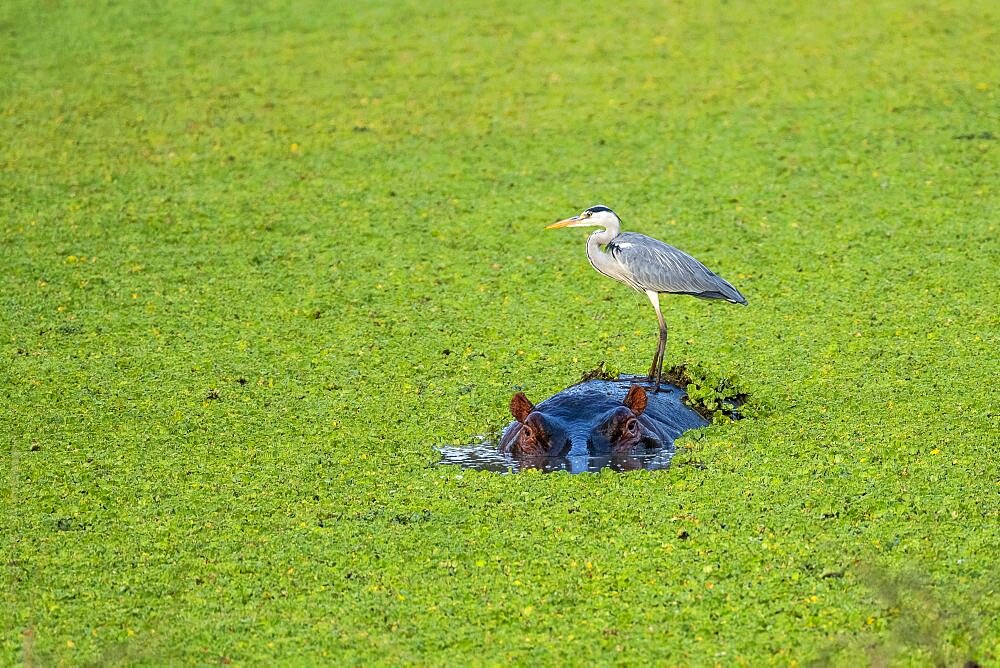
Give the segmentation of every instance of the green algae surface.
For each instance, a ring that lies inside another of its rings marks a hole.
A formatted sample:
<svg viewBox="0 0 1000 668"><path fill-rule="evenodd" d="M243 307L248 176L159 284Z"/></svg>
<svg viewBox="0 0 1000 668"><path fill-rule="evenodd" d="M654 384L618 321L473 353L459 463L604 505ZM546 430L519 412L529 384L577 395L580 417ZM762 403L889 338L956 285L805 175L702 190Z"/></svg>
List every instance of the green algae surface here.
<svg viewBox="0 0 1000 668"><path fill-rule="evenodd" d="M478 664L943 664L1000 662L1000 415L995 384L1000 372L1000 158L1000 10L990 2L763 3L759 2L357 3L71 3L11 1L0 7L0 435L0 579L0 665L361 663ZM748 397L739 422L720 421L681 440L673 468L665 472L500 475L436 466L436 447L499 432L513 391L548 397L602 362L628 374L647 370L657 327L646 299L592 271L584 256L584 232L545 232L543 226L598 202L613 206L629 229L660 238L695 255L748 296L747 309L672 296L662 299L671 334L665 364L699 369L708 390L731 378Z"/></svg>

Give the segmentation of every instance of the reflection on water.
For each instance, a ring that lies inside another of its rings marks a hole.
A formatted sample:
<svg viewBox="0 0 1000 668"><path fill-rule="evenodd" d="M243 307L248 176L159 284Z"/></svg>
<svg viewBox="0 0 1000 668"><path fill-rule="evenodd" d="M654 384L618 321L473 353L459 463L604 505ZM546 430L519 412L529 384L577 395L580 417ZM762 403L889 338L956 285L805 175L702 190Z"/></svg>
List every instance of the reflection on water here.
<svg viewBox="0 0 1000 668"><path fill-rule="evenodd" d="M667 469L676 451L672 446L650 450L640 447L635 452L595 456L586 454L557 457L519 457L498 453L495 443L485 441L465 446L443 446L437 449L443 454L439 465L458 465L465 468L503 473L515 473L523 470L534 469L544 472L565 471L572 473L595 472L605 468L617 471L629 471L641 469L652 470Z"/></svg>

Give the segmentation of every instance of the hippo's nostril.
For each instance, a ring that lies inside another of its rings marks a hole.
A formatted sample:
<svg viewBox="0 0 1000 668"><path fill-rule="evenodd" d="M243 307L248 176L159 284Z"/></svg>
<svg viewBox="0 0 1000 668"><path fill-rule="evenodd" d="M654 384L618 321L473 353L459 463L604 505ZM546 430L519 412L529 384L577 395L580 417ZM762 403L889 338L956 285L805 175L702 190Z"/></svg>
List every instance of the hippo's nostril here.
<svg viewBox="0 0 1000 668"><path fill-rule="evenodd" d="M664 444L660 439L652 435L646 435L639 439L639 444L648 450L653 450L662 448Z"/></svg>

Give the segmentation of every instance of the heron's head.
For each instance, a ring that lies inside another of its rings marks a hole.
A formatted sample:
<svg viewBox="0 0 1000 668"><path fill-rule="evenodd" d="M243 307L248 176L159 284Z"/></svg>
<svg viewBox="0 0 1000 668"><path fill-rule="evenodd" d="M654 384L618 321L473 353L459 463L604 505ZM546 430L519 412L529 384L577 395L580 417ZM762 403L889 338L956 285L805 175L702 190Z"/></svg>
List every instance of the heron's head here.
<svg viewBox="0 0 1000 668"><path fill-rule="evenodd" d="M579 215L559 221L550 225L545 229L556 229L566 227L600 227L617 229L621 222L619 218L609 207L602 205L594 205L585 210Z"/></svg>

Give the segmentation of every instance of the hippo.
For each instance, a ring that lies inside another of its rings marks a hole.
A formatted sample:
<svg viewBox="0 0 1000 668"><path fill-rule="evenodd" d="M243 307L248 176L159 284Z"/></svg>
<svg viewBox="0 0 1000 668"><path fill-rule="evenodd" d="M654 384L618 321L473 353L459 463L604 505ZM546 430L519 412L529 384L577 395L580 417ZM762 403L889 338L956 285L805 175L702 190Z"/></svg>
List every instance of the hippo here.
<svg viewBox="0 0 1000 668"><path fill-rule="evenodd" d="M632 470L638 468L665 468L673 452L673 441L688 429L706 426L708 422L682 401L683 389L664 384L658 392L648 391L639 381L649 383L645 377L621 377L616 380L589 380L570 387L534 406L522 391L511 397L510 410L514 420L502 432L497 448L499 453L513 458L521 468L541 468L545 470L597 470L606 466L619 470Z"/></svg>

